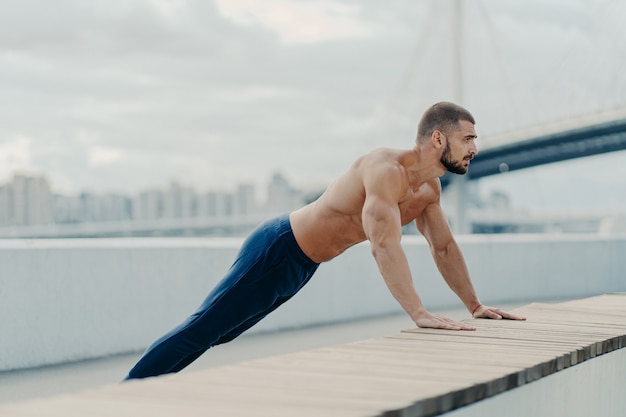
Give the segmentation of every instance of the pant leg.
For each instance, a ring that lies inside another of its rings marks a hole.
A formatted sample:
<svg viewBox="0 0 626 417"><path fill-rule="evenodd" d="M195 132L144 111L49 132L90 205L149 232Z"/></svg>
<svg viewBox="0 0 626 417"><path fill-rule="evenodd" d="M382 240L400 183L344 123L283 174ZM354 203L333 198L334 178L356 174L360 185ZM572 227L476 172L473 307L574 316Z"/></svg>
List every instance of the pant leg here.
<svg viewBox="0 0 626 417"><path fill-rule="evenodd" d="M212 346L216 346L233 340L260 321L266 316L292 297L284 297L276 301L269 309L268 309L247 320L239 326L235 328L218 339ZM186 357L175 366L174 366L170 372L174 373L180 371L197 359L208 349L202 349L199 351Z"/></svg>
<svg viewBox="0 0 626 417"><path fill-rule="evenodd" d="M129 373L126 379L141 378L179 371L189 364L212 346L232 340L251 327L301 289L313 274L317 266L303 265L290 258L291 242L275 235L275 230L269 226L254 232L246 241L233 265L225 277L208 296L197 311L184 322L155 342L146 352L137 364Z"/></svg>

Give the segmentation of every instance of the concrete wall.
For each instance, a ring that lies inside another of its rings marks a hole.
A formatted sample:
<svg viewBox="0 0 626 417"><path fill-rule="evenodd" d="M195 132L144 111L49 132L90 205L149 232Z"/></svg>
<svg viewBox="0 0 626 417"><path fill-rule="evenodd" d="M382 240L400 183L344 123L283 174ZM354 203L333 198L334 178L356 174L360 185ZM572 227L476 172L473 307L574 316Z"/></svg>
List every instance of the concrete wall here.
<svg viewBox="0 0 626 417"><path fill-rule="evenodd" d="M626 409L626 397L623 393L626 389L626 349L623 348L594 358L517 388L442 415L448 417L477 417L506 415L508 417L552 417L557 416L578 417L601 416L623 416Z"/></svg>
<svg viewBox="0 0 626 417"><path fill-rule="evenodd" d="M193 311L230 265L241 243L241 239L154 239L0 240L0 371L59 363L145 349L153 340L177 324ZM482 302L527 301L580 297L615 291L626 291L626 281L621 274L626 268L626 236L601 237L590 235L482 235L458 237ZM322 265L313 280L290 301L250 331L268 331L401 312L379 275L366 243L351 249L337 259ZM439 276L424 240L419 237L405 237L404 244L414 275L415 285L428 309L460 304Z"/></svg>

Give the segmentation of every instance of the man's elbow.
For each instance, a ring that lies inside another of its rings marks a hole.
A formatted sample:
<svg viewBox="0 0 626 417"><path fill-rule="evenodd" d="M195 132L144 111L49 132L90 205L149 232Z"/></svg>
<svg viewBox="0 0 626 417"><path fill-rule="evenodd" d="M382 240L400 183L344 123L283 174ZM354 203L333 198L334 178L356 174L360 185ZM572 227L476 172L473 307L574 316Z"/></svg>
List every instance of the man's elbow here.
<svg viewBox="0 0 626 417"><path fill-rule="evenodd" d="M378 264L392 262L394 257L394 254L398 252L398 247L395 243L388 240L377 240L375 241L370 241L371 247L371 251L372 255Z"/></svg>
<svg viewBox="0 0 626 417"><path fill-rule="evenodd" d="M370 242L371 246L371 253L373 257L377 260L387 258L389 255L389 251L387 246L386 243L382 242Z"/></svg>
<svg viewBox="0 0 626 417"><path fill-rule="evenodd" d="M450 240L448 241L431 245L431 251L433 255L436 259L445 259L450 253L452 249L454 244L454 240Z"/></svg>

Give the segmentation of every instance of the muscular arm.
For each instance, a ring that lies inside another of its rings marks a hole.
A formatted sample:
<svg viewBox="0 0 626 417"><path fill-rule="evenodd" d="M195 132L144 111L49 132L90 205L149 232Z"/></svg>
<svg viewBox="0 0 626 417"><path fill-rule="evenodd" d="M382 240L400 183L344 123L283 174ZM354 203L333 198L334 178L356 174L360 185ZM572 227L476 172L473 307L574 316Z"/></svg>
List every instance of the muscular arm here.
<svg viewBox="0 0 626 417"><path fill-rule="evenodd" d="M437 267L447 284L458 296L470 312L474 311L480 304L480 303L470 278L469 272L459 247L453 237L444 214L438 202L430 204L415 221L420 232L428 241L431 251L433 257Z"/></svg>
<svg viewBox="0 0 626 417"><path fill-rule="evenodd" d="M401 246L401 223L399 209L392 194L393 189L389 188L383 189L377 184L369 184L369 188L363 209L362 218L365 233L371 244L371 249L381 274L390 291L414 322L416 321L425 310L423 304L413 286L411 274L406 256Z"/></svg>
<svg viewBox="0 0 626 417"><path fill-rule="evenodd" d="M393 296L416 324L420 327L432 327L459 330L464 329L468 330L472 328L445 318L428 313L414 287L408 262L401 244L401 216L398 205L399 200L406 191L407 184L401 169L392 165L368 170L363 176L366 195L362 213L362 222L366 236L371 244L372 252L384 280Z"/></svg>
<svg viewBox="0 0 626 417"><path fill-rule="evenodd" d="M525 320L525 318L508 313L496 308L488 307L481 304L471 281L469 272L460 249L453 237L444 214L438 200L429 205L415 221L417 228L428 241L433 257L439 271L448 285L459 297L473 317L480 318Z"/></svg>

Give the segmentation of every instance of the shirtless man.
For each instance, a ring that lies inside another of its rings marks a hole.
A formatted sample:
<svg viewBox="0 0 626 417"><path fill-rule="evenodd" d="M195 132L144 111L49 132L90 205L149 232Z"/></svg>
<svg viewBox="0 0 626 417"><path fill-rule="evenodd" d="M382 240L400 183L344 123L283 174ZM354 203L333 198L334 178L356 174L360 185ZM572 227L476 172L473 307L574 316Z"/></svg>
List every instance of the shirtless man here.
<svg viewBox="0 0 626 417"><path fill-rule="evenodd" d="M234 339L290 298L306 284L321 262L329 261L357 243L369 240L372 252L382 276L391 293L417 326L454 330L475 330L471 326L429 313L422 303L414 287L408 262L401 245L401 227L413 221L430 246L433 257L441 275L475 318L525 320L520 317L481 304L474 289L461 252L452 235L440 204L441 187L439 177L448 171L458 174L466 173L473 157L478 152L475 142L474 118L466 109L451 103L443 102L431 106L420 119L415 147L407 150L377 149L357 159L348 170L332 184L318 200L290 214L270 220L259 226L245 241L233 265L224 278L208 296L198 310L179 326L155 342L130 372L126 379L141 378L180 371L211 347Z"/></svg>

